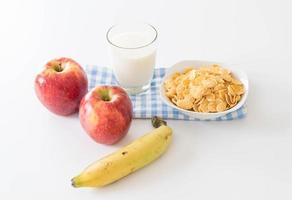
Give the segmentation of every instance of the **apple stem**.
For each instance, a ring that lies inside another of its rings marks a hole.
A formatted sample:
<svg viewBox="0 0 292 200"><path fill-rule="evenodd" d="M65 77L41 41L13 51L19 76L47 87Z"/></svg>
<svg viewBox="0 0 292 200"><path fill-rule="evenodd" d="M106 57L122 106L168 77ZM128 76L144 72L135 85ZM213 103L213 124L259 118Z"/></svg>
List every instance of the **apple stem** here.
<svg viewBox="0 0 292 200"><path fill-rule="evenodd" d="M110 101L111 99L109 92L109 90L105 89L99 91L100 96L103 101Z"/></svg>
<svg viewBox="0 0 292 200"><path fill-rule="evenodd" d="M63 70L62 65L61 67L61 63L58 64L54 66L54 70L57 72L62 72Z"/></svg>
<svg viewBox="0 0 292 200"><path fill-rule="evenodd" d="M156 128L161 127L159 126L165 125L166 127L167 124L168 123L161 118L157 116L155 116L151 118L151 122L153 127Z"/></svg>

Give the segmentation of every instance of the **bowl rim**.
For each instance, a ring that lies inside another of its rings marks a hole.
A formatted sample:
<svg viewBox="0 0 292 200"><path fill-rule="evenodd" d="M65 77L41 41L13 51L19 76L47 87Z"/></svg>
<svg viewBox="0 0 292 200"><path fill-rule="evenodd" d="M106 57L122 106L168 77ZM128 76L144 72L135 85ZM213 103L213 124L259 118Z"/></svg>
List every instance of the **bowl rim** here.
<svg viewBox="0 0 292 200"><path fill-rule="evenodd" d="M176 63L169 68L167 70L160 84L159 93L160 91L160 96L164 103L165 103L169 106L182 112L185 114L192 115L196 115L207 116L211 118L214 117L214 118L222 116L235 111L242 107L246 101L248 95L249 89L249 82L247 74L242 70L239 69L235 69L229 66L237 66L234 64L223 63L210 61L200 60L183 60ZM165 91L163 85L164 81L172 74L175 72L173 71L180 69L178 68L188 67L187 65L185 66L181 66L183 62L184 63L194 63L217 64L224 68L232 70L231 71L237 78L245 80L243 83L245 91L245 92L240 101L233 107L225 111L220 112L210 113L199 112L187 110L177 107L177 106L170 102L170 101L167 96L166 98ZM238 74L240 74L240 77L238 77Z"/></svg>

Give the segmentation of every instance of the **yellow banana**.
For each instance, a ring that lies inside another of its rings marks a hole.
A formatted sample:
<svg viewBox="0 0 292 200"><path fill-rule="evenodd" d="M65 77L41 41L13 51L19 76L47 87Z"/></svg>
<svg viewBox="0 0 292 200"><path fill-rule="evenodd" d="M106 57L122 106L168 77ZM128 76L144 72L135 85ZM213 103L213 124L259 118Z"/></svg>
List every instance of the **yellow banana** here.
<svg viewBox="0 0 292 200"><path fill-rule="evenodd" d="M99 187L107 185L116 181L141 168L150 163L156 159L164 153L171 142L172 138L172 129L165 124L167 123L156 117L152 119L152 123L154 127L159 127L137 139L128 145L105 157L93 163L86 168L81 174L77 176L72 179L72 186L77 187Z"/></svg>

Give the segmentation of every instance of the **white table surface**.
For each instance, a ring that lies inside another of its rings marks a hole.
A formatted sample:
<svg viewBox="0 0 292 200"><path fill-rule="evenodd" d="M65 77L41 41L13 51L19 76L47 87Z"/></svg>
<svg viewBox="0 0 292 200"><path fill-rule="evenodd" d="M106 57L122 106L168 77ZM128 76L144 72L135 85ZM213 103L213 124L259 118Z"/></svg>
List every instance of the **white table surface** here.
<svg viewBox="0 0 292 200"><path fill-rule="evenodd" d="M137 1L133 0L115 1L101 1L13 0L0 2L0 66L1 72L0 85L1 89L0 142L0 199L43 199L84 199L196 199L253 200L292 199L292 111L291 107L292 91L292 71L291 58L292 54L291 1L244 0L231 0L213 1L209 0L193 1L181 0L177 1L157 0ZM147 21L158 28L160 44L156 66L167 66L184 59L198 59L234 63L247 72L250 79L250 94L248 100L248 116L242 120L223 122L201 122L167 121L174 131L174 140L168 152L158 161L112 185L101 189L76 189L71 187L69 180L91 162L118 148L151 129L149 120L134 120L128 135L120 142L113 146L98 145L90 139L82 129L77 116L67 117L58 117L48 112L37 100L33 87L34 77L46 62L54 57L65 56L72 57L83 65L92 64L108 66L105 32L112 24L129 19Z"/></svg>

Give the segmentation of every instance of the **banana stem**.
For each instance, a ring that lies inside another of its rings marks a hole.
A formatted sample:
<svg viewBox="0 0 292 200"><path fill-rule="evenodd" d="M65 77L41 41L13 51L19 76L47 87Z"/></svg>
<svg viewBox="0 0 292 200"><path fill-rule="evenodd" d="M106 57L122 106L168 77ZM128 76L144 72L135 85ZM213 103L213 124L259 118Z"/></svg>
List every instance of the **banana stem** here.
<svg viewBox="0 0 292 200"><path fill-rule="evenodd" d="M163 125L167 126L167 122L165 121L161 118L157 116L155 116L151 118L151 122L153 127L156 128L157 128Z"/></svg>

